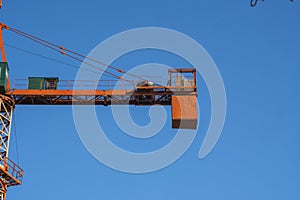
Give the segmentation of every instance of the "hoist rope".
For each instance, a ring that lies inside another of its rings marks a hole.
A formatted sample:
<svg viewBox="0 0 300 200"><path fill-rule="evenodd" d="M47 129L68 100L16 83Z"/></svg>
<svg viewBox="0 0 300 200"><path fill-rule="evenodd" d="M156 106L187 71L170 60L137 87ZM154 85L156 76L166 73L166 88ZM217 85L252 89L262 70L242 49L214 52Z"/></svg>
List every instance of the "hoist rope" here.
<svg viewBox="0 0 300 200"><path fill-rule="evenodd" d="M116 75L101 68L82 59L77 58L74 55L78 56L90 61L92 61L96 63L107 67L117 71L120 73L125 73L130 76L134 77L141 80L144 80L144 78L134 74L126 72L123 70L107 64L100 61L83 55L74 51L68 49L60 45L55 44L35 36L24 32L6 25L2 24L2 27L8 30L27 38L28 39L33 41L48 48L67 56L71 58L84 63L96 69L103 71L103 72L122 80L125 80L120 76ZM73 55L70 54L75 54Z"/></svg>
<svg viewBox="0 0 300 200"><path fill-rule="evenodd" d="M13 114L13 130L15 142L16 156L17 160L17 164L20 165L19 152L19 148L17 134L15 119L15 117Z"/></svg>

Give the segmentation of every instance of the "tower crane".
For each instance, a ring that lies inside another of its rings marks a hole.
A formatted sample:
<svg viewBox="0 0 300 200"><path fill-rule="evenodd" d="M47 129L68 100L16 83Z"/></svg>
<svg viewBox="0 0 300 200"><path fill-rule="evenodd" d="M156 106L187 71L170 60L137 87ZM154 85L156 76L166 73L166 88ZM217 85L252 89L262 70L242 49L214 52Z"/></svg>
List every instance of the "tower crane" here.
<svg viewBox="0 0 300 200"><path fill-rule="evenodd" d="M1 23L0 24L0 49L1 53L0 72L0 200L5 200L8 187L21 185L24 172L22 168L8 158L12 118L15 106L20 105L30 105L34 106L39 105L88 105L93 104L106 106L115 104L122 105L136 105L143 106L160 105L172 107L172 128L193 129L197 129L197 118L196 99L197 95L196 76L196 70L192 68L169 69L168 74L168 83L165 85L157 85L150 81L136 75L128 73L118 68L111 66L68 49L59 45L57 45ZM59 84L61 81L56 77L28 77L25 88L12 88L10 83L8 62L7 63L2 32L4 29L15 33L40 44L61 54L69 57L86 64L93 68L100 69L98 65L104 65L110 69L122 74L127 74L141 80L137 83L125 79L121 76L114 73L103 70L103 72L118 79L123 83L121 89L117 89L104 88L93 90L77 89L72 85L72 81L66 81L63 89ZM131 84L131 89L125 88L125 82Z"/></svg>

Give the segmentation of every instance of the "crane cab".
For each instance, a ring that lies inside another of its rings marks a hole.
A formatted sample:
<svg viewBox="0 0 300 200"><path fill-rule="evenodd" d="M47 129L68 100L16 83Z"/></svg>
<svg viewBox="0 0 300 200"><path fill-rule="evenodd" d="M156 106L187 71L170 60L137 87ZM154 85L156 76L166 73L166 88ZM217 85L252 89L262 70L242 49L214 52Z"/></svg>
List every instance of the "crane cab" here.
<svg viewBox="0 0 300 200"><path fill-rule="evenodd" d="M7 92L8 81L9 77L8 79L8 74L9 68L7 62L0 62L0 93L3 94L6 92Z"/></svg>

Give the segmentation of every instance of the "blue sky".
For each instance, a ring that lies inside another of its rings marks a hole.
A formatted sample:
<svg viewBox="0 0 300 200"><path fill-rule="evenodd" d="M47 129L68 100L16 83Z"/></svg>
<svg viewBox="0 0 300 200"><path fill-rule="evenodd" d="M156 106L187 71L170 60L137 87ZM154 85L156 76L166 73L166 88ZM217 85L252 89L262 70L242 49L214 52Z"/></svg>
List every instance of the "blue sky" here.
<svg viewBox="0 0 300 200"><path fill-rule="evenodd" d="M17 132L18 147L20 163L25 171L24 183L21 187L9 188L8 199L102 199L203 199L207 200L232 199L287 199L294 200L299 199L300 158L298 154L300 150L299 121L300 105L300 86L299 82L300 48L300 6L298 1L291 3L287 0L259 2L256 8L251 8L248 1L186 1L182 2L170 1L88 1L75 3L69 0L37 1L5 1L0 13L2 22L29 33L33 34L83 53L87 54L100 42L117 33L134 28L151 26L170 28L181 32L193 38L207 50L218 66L223 78L227 93L228 109L226 123L220 140L210 155L203 160L198 159L198 151L209 123L210 113L210 105L208 91L198 73L199 98L201 113L201 121L197 137L188 151L174 164L160 171L138 175L122 173L106 167L91 156L81 143L74 126L71 107L65 106L17 106L15 112L15 126L13 131ZM76 70L62 65L16 51L7 47L6 50L12 79L33 76L56 76L63 80L75 79ZM170 119L159 136L146 142L124 136L115 125L110 116L110 108L99 107L97 111L100 122L112 130L107 135L113 141L126 149L140 151L154 150L172 139L176 132L170 129ZM187 66L186 62L178 58L149 51L123 57L116 62L127 70L136 65L151 62L160 62L173 66ZM52 52L6 31L3 38L7 43L78 65L80 64L56 55ZM133 108L137 123L147 124L148 120L147 108ZM15 136L13 134L10 155L16 160ZM170 118L170 108L166 108L168 114Z"/></svg>

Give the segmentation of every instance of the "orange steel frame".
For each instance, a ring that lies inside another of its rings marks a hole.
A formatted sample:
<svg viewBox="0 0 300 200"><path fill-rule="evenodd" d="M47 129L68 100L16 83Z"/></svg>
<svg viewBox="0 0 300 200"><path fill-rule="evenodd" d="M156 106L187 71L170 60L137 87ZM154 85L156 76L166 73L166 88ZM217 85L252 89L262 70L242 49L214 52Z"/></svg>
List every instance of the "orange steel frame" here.
<svg viewBox="0 0 300 200"><path fill-rule="evenodd" d="M15 89L11 90L10 85L9 76L5 95L0 93L0 101L11 109L7 111L12 115L15 104L24 105L56 105L89 104L104 105L104 106L116 104L125 105L125 104L136 105L172 105L172 95L197 96L196 79L196 73L195 69L176 69L172 70L169 70L169 80L172 73L192 73L194 77L194 86L156 86L138 87L128 90L71 90L51 90ZM0 164L0 195L0 200L5 200L7 187L21 184L23 175L24 173L22 169L14 163L8 159L8 144L5 156L0 158L0 163L4 164L2 168ZM6 57L4 48L4 44L2 36L2 29L6 26L0 22L0 49L2 58L2 62L6 62ZM9 136L10 132L8 132L6 143L9 143ZM12 118L7 125L10 127ZM1 130L0 132L0 138L1 136ZM0 7L1 5L1 0L0 1Z"/></svg>
<svg viewBox="0 0 300 200"><path fill-rule="evenodd" d="M130 104L131 105L145 106L150 105L171 105L171 96L175 94L178 95L197 95L195 86L186 87L180 86L156 86L152 87L136 87L132 90L33 90L25 89L21 90L17 89L7 92L6 95L12 96L16 104L39 105L57 105L88 104L105 105L105 106L113 104L124 105Z"/></svg>

